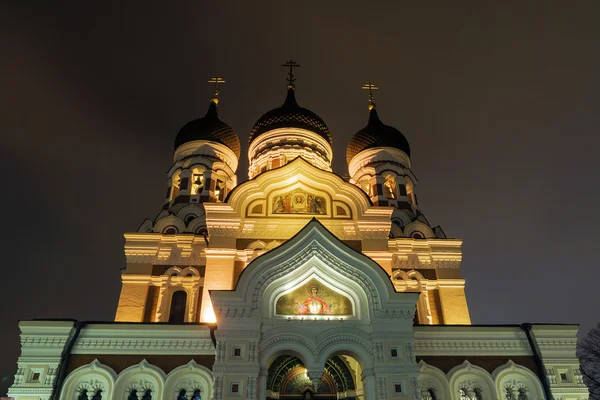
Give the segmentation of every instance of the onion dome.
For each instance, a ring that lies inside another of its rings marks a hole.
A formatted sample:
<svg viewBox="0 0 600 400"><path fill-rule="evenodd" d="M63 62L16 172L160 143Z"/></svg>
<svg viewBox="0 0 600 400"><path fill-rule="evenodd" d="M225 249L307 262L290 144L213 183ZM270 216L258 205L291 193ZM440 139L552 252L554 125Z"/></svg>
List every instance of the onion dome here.
<svg viewBox="0 0 600 400"><path fill-rule="evenodd" d="M187 123L179 132L175 140L175 149L185 143L197 140L203 140L216 142L224 145L233 151L239 160L241 151L239 138L234 130L228 125L218 118L217 101L214 97L210 103L208 110L205 116Z"/></svg>
<svg viewBox="0 0 600 400"><path fill-rule="evenodd" d="M349 165L351 161L359 152L367 149L379 147L389 147L398 149L407 154L410 158L410 147L408 141L400 131L393 127L384 124L379 118L374 104L370 109L368 124L353 136L348 145L346 152L346 160Z"/></svg>
<svg viewBox="0 0 600 400"><path fill-rule="evenodd" d="M258 136L266 132L279 128L298 128L307 130L315 133L327 140L330 145L332 144L332 138L329 129L323 120L313 112L298 105L295 98L295 93L293 85L289 85L286 99L283 105L264 114L255 124L250 133L249 140L249 144L253 142Z"/></svg>

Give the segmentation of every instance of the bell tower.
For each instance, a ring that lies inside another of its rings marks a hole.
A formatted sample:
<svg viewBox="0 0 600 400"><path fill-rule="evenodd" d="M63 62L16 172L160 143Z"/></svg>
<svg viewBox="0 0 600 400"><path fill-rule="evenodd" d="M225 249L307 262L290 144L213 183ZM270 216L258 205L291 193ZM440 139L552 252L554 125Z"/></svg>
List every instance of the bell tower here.
<svg viewBox="0 0 600 400"><path fill-rule="evenodd" d="M238 137L234 130L218 118L218 106L219 84L226 83L221 77L213 77L209 82L215 85L206 115L202 118L191 121L180 130L175 141L174 163L168 173L168 187L164 207L168 209L183 204L211 202L222 202L228 193L237 183L236 173L240 151L240 145Z"/></svg>
<svg viewBox="0 0 600 400"><path fill-rule="evenodd" d="M233 254L223 257L220 253L215 256L207 249L209 243L204 204L223 202L228 194L237 184L236 172L240 153L240 143L236 132L218 117L219 85L225 82L221 77L215 77L208 81L215 85L205 116L191 121L181 128L175 139L173 165L168 171L166 196L162 211L152 220L146 219L135 233L125 233L127 265L122 274L122 288L115 320L137 322L203 322L213 318L208 288L231 289L234 278Z"/></svg>

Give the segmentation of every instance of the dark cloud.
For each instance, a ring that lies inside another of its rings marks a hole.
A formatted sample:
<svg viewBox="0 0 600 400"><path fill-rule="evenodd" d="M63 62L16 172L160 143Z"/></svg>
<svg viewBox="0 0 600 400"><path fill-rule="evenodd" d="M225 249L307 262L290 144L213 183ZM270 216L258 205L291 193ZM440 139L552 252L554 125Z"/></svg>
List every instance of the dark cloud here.
<svg viewBox="0 0 600 400"><path fill-rule="evenodd" d="M366 97L359 87L368 79L382 87L375 95L382 120L404 132L412 145L414 170L421 181L417 189L423 210L432 223L442 225L449 236L465 238L463 268L473 323L580 322L586 331L595 323L599 273L594 266L600 197L597 168L600 50L597 2L580 2L569 8L563 2L486 4L481 2L431 5L396 2L219 2L178 3L174 5L126 2L3 3L0 15L0 93L1 165L6 178L2 198L3 219L2 342L0 376L13 376L18 354L17 319L52 317L110 320L114 315L120 285L119 270L124 264L122 232L135 230L145 217L154 216L160 208L175 135L182 125L205 112L209 91L206 79L217 73L227 79L221 98L220 116L238 131L244 146L253 123L263 113L284 101L286 72L278 65L292 57L303 65L298 72L298 102L319 114L328 124L334 136L335 172L345 174L345 147L353 133L367 123ZM243 153L238 178L247 178L247 155Z"/></svg>

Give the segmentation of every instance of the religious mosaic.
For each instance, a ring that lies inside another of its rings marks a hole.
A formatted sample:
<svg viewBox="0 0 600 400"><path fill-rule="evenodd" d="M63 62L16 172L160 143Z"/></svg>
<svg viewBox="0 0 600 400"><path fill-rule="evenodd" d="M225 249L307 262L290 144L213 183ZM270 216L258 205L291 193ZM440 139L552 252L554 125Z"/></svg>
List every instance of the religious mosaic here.
<svg viewBox="0 0 600 400"><path fill-rule="evenodd" d="M311 279L310 281L278 299L276 305L276 314L281 315L353 315L353 307L350 299L343 295L332 290L315 279Z"/></svg>
<svg viewBox="0 0 600 400"><path fill-rule="evenodd" d="M326 201L324 197L306 191L301 189L297 189L274 197L273 202L273 214L301 214L322 215L326 215Z"/></svg>

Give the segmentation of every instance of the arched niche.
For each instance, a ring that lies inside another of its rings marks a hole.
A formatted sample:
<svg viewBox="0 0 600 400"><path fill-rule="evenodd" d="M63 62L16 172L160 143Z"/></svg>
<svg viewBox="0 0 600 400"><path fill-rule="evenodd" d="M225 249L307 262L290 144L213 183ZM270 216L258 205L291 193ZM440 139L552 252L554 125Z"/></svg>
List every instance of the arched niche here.
<svg viewBox="0 0 600 400"><path fill-rule="evenodd" d="M268 215L273 217L295 215L308 215L333 216L332 208L333 203L331 194L326 191L315 188L302 182L296 182L291 185L271 191L267 195L267 205Z"/></svg>
<svg viewBox="0 0 600 400"><path fill-rule="evenodd" d="M96 359L91 363L80 367L71 372L65 380L61 393L60 400L76 400L84 390L91 391L95 393L101 389L101 395L103 400L108 399L112 399L117 375L110 367L102 364Z"/></svg>
<svg viewBox="0 0 600 400"><path fill-rule="evenodd" d="M525 399L529 400L538 399L544 399L544 393L540 380L532 371L509 360L507 363L497 368L492 374L497 392L500 399L508 398L511 393L515 399Z"/></svg>
<svg viewBox="0 0 600 400"><path fill-rule="evenodd" d="M452 400L453 398L450 392L450 388L448 380L445 374L439 368L429 365L421 360L419 363L420 368L418 380L419 382L419 389L422 399L427 400Z"/></svg>
<svg viewBox="0 0 600 400"><path fill-rule="evenodd" d="M333 317L346 318L356 318L356 304L363 302L355 291L353 296L347 292L343 286L320 276L318 268L312 268L307 271L308 276L303 279L294 279L284 286L277 282L272 283L274 293L268 294L269 298L275 298L274 305L274 310L270 310L269 315L275 317L302 318L329 318Z"/></svg>
<svg viewBox="0 0 600 400"><path fill-rule="evenodd" d="M471 399L475 398L478 393L483 400L498 400L498 398L493 380L489 373L481 367L472 364L466 359L462 364L451 369L448 374L448 378L452 397L459 400L465 400L460 396L463 392Z"/></svg>
<svg viewBox="0 0 600 400"><path fill-rule="evenodd" d="M150 390L153 398L161 398L164 390L166 375L160 368L150 364L144 359L138 364L129 367L119 373L115 383L115 390L112 399L117 400L123 400L127 399L133 390L140 391L146 391Z"/></svg>
<svg viewBox="0 0 600 400"><path fill-rule="evenodd" d="M164 399L176 399L180 392L185 391L192 394L199 390L201 399L211 400L212 396L212 380L213 382L212 372L207 368L198 364L192 359L188 364L175 368L167 375L165 384Z"/></svg>

